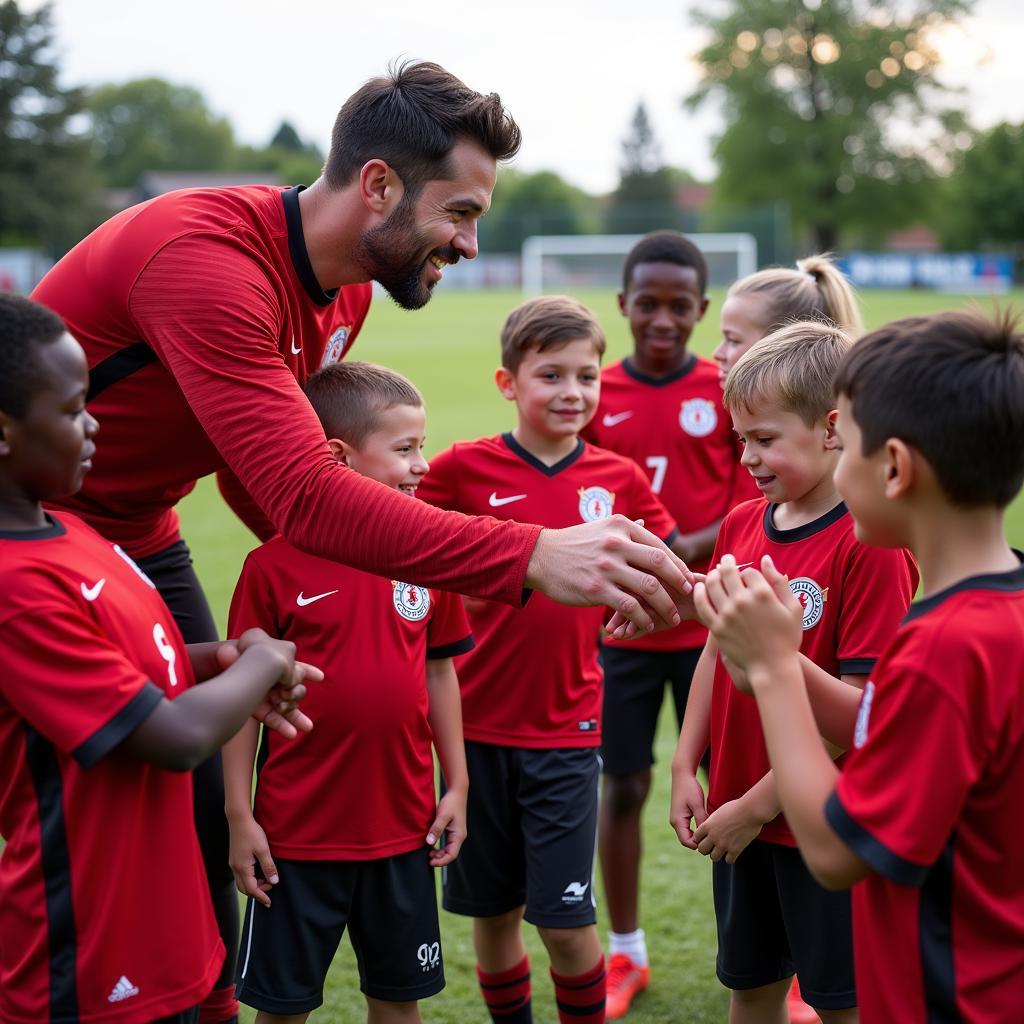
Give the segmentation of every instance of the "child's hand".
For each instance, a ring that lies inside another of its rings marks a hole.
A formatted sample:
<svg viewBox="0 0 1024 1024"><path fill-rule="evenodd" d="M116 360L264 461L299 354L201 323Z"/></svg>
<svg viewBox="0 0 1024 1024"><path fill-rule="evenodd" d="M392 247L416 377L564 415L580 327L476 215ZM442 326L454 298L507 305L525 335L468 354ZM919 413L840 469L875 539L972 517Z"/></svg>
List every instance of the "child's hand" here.
<svg viewBox="0 0 1024 1024"><path fill-rule="evenodd" d="M707 818L705 794L696 776L689 772L677 772L673 770L670 803L669 822L682 845L693 850L697 850L697 841L690 825L691 819L698 828Z"/></svg>
<svg viewBox="0 0 1024 1024"><path fill-rule="evenodd" d="M727 864L733 864L742 852L759 834L764 823L751 813L739 799L725 803L703 821L694 833L697 851L715 861L724 859Z"/></svg>
<svg viewBox="0 0 1024 1024"><path fill-rule="evenodd" d="M253 898L266 907L272 906L268 892L279 880L276 867L272 858L264 831L251 815L241 820L229 819L230 839L229 862L238 890L245 895ZM262 878L258 878L256 871L258 865Z"/></svg>
<svg viewBox="0 0 1024 1024"><path fill-rule="evenodd" d="M723 656L748 674L753 664L762 666L773 665L797 655L802 639L803 606L789 588L787 578L776 570L769 555L762 559L761 572L751 568L739 569L732 555L725 555L717 568L710 573L704 583L695 587L694 600L700 619L713 635ZM745 676L742 683L750 689Z"/></svg>
<svg viewBox="0 0 1024 1024"><path fill-rule="evenodd" d="M455 790L448 790L438 804L435 819L426 837L426 844L432 848L444 837L444 845L437 849L432 849L430 855L430 865L435 868L444 866L455 860L467 835L466 816L466 794Z"/></svg>
<svg viewBox="0 0 1024 1024"><path fill-rule="evenodd" d="M303 662L296 661L292 669L291 686L285 689L280 683L271 689L253 712L253 717L286 738L292 739L300 732L310 732L314 723L296 706L306 696L307 690L302 681L322 682L325 677L321 669Z"/></svg>

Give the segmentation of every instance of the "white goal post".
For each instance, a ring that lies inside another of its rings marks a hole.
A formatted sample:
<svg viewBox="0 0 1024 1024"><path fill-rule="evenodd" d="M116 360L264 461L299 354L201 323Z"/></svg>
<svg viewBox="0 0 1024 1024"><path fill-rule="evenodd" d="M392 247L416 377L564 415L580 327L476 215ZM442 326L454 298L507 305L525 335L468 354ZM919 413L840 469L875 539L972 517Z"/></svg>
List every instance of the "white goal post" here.
<svg viewBox="0 0 1024 1024"><path fill-rule="evenodd" d="M639 235L536 235L524 240L521 251L521 271L524 296L529 297L543 294L549 274L545 275L545 263L550 267L556 258L564 256L591 257L625 256L643 236ZM748 233L694 233L686 236L707 256L733 256L735 261L735 271L730 273L731 280L717 280L712 272L710 285L723 285L754 272L757 268L757 246L755 237Z"/></svg>

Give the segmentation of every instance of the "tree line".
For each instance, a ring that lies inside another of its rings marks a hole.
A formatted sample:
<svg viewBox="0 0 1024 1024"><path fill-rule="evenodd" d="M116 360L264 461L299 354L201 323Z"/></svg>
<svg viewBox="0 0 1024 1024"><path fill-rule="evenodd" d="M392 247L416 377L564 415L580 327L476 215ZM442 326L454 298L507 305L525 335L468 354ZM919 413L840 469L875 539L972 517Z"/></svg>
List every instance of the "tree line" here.
<svg viewBox="0 0 1024 1024"><path fill-rule="evenodd" d="M1024 125L1002 124L983 132L971 127L960 95L940 84L936 32L970 13L974 0L721 0L690 12L709 40L696 56L702 79L686 106L715 105L724 125L713 144L718 173L706 208L686 209L679 195L696 181L686 171L665 164L645 107L639 103L622 139L619 185L609 196L593 196L550 171L501 170L492 211L481 226L482 242L489 252L515 252L529 234L635 233L666 226L687 230L773 230L774 245L760 246L763 254L780 259L778 232L821 250L882 244L892 229L921 222L931 227L947 247L1020 247L1024 241ZM324 154L285 121L263 147L241 144L228 121L212 112L201 93L191 86L149 78L87 89L61 87L50 5L26 11L16 0L0 0L0 245L33 245L58 256L110 213L108 189L132 189L146 172L181 170L271 174L283 183L310 182L319 174Z"/></svg>

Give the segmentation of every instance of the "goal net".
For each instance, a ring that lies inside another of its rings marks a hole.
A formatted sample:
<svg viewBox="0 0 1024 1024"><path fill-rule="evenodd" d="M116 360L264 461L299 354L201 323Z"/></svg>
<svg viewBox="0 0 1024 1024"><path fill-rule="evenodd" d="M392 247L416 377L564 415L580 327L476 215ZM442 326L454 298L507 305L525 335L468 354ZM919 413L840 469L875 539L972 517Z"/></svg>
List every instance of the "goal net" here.
<svg viewBox="0 0 1024 1024"><path fill-rule="evenodd" d="M539 235L526 238L521 249L521 269L524 295L528 297L550 292L571 291L593 287L620 288L623 258L643 236L637 235ZM757 245L753 235L745 233L695 233L686 236L703 252L708 266L708 287L724 287L757 269Z"/></svg>

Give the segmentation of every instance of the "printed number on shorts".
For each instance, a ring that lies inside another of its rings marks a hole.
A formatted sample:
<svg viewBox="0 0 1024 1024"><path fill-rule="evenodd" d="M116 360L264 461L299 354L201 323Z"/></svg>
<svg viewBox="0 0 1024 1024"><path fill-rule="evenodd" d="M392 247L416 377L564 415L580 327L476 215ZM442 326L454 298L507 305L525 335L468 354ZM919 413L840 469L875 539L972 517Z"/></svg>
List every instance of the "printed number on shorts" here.
<svg viewBox="0 0 1024 1024"><path fill-rule="evenodd" d="M177 685L178 681L175 667L176 653L167 636L162 624L156 623L153 628L153 639L158 651L163 659L167 662L169 683L172 687Z"/></svg>
<svg viewBox="0 0 1024 1024"><path fill-rule="evenodd" d="M656 494L660 494L665 478L668 466L668 458L660 455L654 455L646 457L645 464L648 468L653 470L651 485L652 491Z"/></svg>
<svg viewBox="0 0 1024 1024"><path fill-rule="evenodd" d="M417 958L421 966L423 971L428 971L437 967L440 959L440 947L437 941L429 944L425 943L420 945L417 951Z"/></svg>

